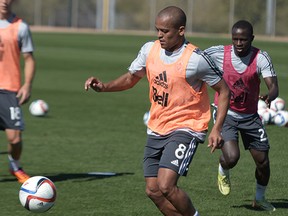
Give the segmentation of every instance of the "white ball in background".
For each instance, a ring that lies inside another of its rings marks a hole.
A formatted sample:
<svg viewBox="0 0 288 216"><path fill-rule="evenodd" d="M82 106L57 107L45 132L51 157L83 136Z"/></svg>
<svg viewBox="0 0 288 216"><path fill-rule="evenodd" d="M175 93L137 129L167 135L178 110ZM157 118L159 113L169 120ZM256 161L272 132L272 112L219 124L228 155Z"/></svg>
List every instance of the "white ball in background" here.
<svg viewBox="0 0 288 216"><path fill-rule="evenodd" d="M29 109L30 113L34 116L44 116L48 113L49 109L48 103L43 100L39 99L34 101L30 104Z"/></svg>
<svg viewBox="0 0 288 216"><path fill-rule="evenodd" d="M265 109L258 109L257 112L258 113L261 118L262 116L266 111L267 113L267 108Z"/></svg>
<svg viewBox="0 0 288 216"><path fill-rule="evenodd" d="M149 118L150 118L150 111L148 111L144 113L143 120L144 125L146 125L147 126Z"/></svg>
<svg viewBox="0 0 288 216"><path fill-rule="evenodd" d="M273 111L275 110L269 109L268 108L268 112L270 113L270 119L269 124L274 124L274 117L276 116L277 112Z"/></svg>
<svg viewBox="0 0 288 216"><path fill-rule="evenodd" d="M266 108L267 109L262 109L258 110L258 113L261 119L263 124L270 124L274 123L274 118L276 114L276 112L270 109Z"/></svg>
<svg viewBox="0 0 288 216"><path fill-rule="evenodd" d="M266 102L260 99L258 101L258 110L260 110L268 108L266 103L264 103Z"/></svg>
<svg viewBox="0 0 288 216"><path fill-rule="evenodd" d="M274 118L274 124L278 126L282 126L280 127L286 126L287 128L288 124L288 111L284 110L279 110L281 111L278 111Z"/></svg>
<svg viewBox="0 0 288 216"><path fill-rule="evenodd" d="M277 111L284 110L285 108L285 102L282 98L278 97L274 100L272 102L271 100L270 109L271 109L277 112Z"/></svg>
<svg viewBox="0 0 288 216"><path fill-rule="evenodd" d="M262 112L261 117L262 121L264 124L268 124L270 122L272 117L271 116L270 111L269 113L269 109L266 109Z"/></svg>

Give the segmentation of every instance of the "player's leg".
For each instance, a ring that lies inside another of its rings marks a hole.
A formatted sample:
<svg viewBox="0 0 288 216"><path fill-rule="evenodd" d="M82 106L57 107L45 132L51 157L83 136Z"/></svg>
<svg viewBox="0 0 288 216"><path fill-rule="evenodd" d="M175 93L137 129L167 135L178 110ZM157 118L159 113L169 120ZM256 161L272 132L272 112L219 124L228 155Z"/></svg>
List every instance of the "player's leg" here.
<svg viewBox="0 0 288 216"><path fill-rule="evenodd" d="M180 176L186 176L190 164L196 152L198 145L198 140L190 134L183 132L175 132L170 138L166 140L166 144L164 149L162 155L159 165L158 178L157 177L159 189L166 198L175 208L182 215L197 215L197 212L193 206L191 201L188 195L183 190L178 187L177 183Z"/></svg>
<svg viewBox="0 0 288 216"><path fill-rule="evenodd" d="M187 175L188 168L196 151L198 144L197 140L190 134L183 132L177 132L165 137L148 138L147 144L145 148L144 159L144 172L146 183L146 193L164 215L198 215L193 206L190 199L185 192L177 187L177 182L180 175Z"/></svg>
<svg viewBox="0 0 288 216"><path fill-rule="evenodd" d="M256 165L255 175L256 181L256 192L255 199L252 205L255 207L265 210L270 211L275 211L276 209L274 206L265 199L265 194L267 186L269 182L270 176L270 164L268 155L268 151L259 151L252 149L250 151Z"/></svg>
<svg viewBox="0 0 288 216"><path fill-rule="evenodd" d="M231 116L227 116L225 120L225 122L222 129L222 134L224 141L224 145L220 148L222 153L219 159L218 174L218 186L219 190L223 195L227 195L229 194L231 190L230 175L230 169L232 169L237 163L240 157L240 152L238 140L239 139L238 134L237 121L233 118Z"/></svg>
<svg viewBox="0 0 288 216"><path fill-rule="evenodd" d="M256 183L256 194L255 199L252 205L253 207L257 207L263 210L272 211L276 210L274 206L267 202L265 198L265 194L266 188L269 182L270 174L270 168L269 155L268 157L269 152L269 148L270 148L266 131L258 115L255 115L251 120L246 122L243 126L241 132L242 139L246 150L248 148L254 160L256 167L255 173Z"/></svg>
<svg viewBox="0 0 288 216"><path fill-rule="evenodd" d="M15 92L3 91L0 97L1 122L1 126L5 131L8 142L8 157L10 166L10 170L11 174L15 175L20 183L22 183L30 177L21 169L19 162L21 156L22 150L22 143L21 132L24 128L23 118L21 109Z"/></svg>
<svg viewBox="0 0 288 216"><path fill-rule="evenodd" d="M17 165L19 164L18 162L20 158L22 151L22 150L21 131L19 130L9 129L7 129L5 130L8 142L8 156L15 161L14 163L10 163L10 169L17 170L18 170L19 166Z"/></svg>
<svg viewBox="0 0 288 216"><path fill-rule="evenodd" d="M14 159L15 161L19 161L22 151L22 147L21 132L20 130L8 129L5 130L8 142L8 155ZM15 167L17 170L18 166L18 163L14 164L11 164L11 168Z"/></svg>
<svg viewBox="0 0 288 216"><path fill-rule="evenodd" d="M269 182L270 176L270 164L269 160L268 151L259 151L251 148L250 152L255 162L256 166L255 174L256 182L256 190L255 199L252 204L253 207L262 209L268 211L275 211L276 209L273 205L266 200L265 195L266 189Z"/></svg>
<svg viewBox="0 0 288 216"><path fill-rule="evenodd" d="M219 162L223 170L228 170L233 168L237 163L240 157L240 152L239 145L237 140L228 140L230 141L225 141L222 147L221 146L221 151L222 153L219 159Z"/></svg>
<svg viewBox="0 0 288 216"><path fill-rule="evenodd" d="M219 191L224 195L229 195L229 194L231 190L230 173L230 169L232 169L237 163L240 157L240 151L238 143L236 140L225 141L221 149L222 153L222 154L219 159L218 173L218 177L217 179Z"/></svg>
<svg viewBox="0 0 288 216"><path fill-rule="evenodd" d="M268 151L259 151L254 149L250 149L250 152L254 160L256 165L255 176L258 184L265 186L267 186L269 182L270 174L270 164L268 155Z"/></svg>
<svg viewBox="0 0 288 216"><path fill-rule="evenodd" d="M21 130L7 129L5 130L8 142L8 156L10 168L9 168L12 175L16 176L16 177L20 183L22 183L26 181L29 177L23 170L21 167L20 163L20 159L22 151L22 147Z"/></svg>
<svg viewBox="0 0 288 216"><path fill-rule="evenodd" d="M181 216L181 215L171 203L163 194L160 190L158 184L157 177L147 177L145 178L146 184L146 194L153 202L157 207L163 214L164 215L173 215L177 216L177 215Z"/></svg>
<svg viewBox="0 0 288 216"><path fill-rule="evenodd" d="M173 206L180 214L178 215L189 216L193 216L196 212L196 211L188 195L181 189L177 186L177 183L179 176L176 172L170 169L165 168L161 168L159 169L158 178L158 185L161 192L164 196ZM167 215L173 215L171 211L170 214L164 214Z"/></svg>
<svg viewBox="0 0 288 216"><path fill-rule="evenodd" d="M165 215L181 215L175 208L167 199L160 190L159 188L157 179L159 167L159 163L162 153L164 142L165 139L161 140L154 140L153 137L148 137L147 142L147 144L145 148L144 155L143 165L146 187L145 191L147 196L151 199L158 209Z"/></svg>
<svg viewBox="0 0 288 216"><path fill-rule="evenodd" d="M151 199L158 209L165 215L180 215L175 208L164 196L160 190L158 184L157 178L159 167L159 163L165 143L166 138L156 137L152 136L148 136L147 141L147 143L144 150L144 154L143 165L146 187L145 191L147 196Z"/></svg>

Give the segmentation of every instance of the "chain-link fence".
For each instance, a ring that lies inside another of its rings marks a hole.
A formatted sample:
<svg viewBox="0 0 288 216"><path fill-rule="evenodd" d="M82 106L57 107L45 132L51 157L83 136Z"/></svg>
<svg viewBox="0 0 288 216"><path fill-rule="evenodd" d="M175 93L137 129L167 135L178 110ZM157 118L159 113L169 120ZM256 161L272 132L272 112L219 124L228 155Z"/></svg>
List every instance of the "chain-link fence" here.
<svg viewBox="0 0 288 216"><path fill-rule="evenodd" d="M187 32L214 33L229 33L231 27L234 22L240 19L247 19L254 25L255 33L260 35L281 36L288 36L288 28L286 28L286 23L288 15L288 0L189 0L143 0L139 1L135 0L40 0L18 0L13 9L20 16L30 25L41 26L66 27L79 28L89 28L101 31L128 30L136 30L149 31L154 30L154 20L157 13L166 6L173 5L181 7L186 13L187 17Z"/></svg>

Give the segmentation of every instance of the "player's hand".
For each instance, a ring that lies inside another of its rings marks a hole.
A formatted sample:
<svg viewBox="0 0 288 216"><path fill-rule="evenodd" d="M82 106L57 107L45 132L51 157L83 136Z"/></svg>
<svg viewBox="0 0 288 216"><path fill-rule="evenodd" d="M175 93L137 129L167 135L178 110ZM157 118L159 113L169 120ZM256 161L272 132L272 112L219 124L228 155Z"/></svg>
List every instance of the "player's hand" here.
<svg viewBox="0 0 288 216"><path fill-rule="evenodd" d="M31 94L31 90L30 86L24 85L19 89L19 90L16 96L19 100L19 105L22 105L28 102L30 98Z"/></svg>
<svg viewBox="0 0 288 216"><path fill-rule="evenodd" d="M223 146L224 142L224 141L221 135L221 132L213 128L212 129L212 130L208 138L208 147L211 148L211 153L213 153L216 149L220 149Z"/></svg>
<svg viewBox="0 0 288 216"><path fill-rule="evenodd" d="M260 99L264 101L267 105L268 108L270 108L271 101L270 100L268 96L269 95L260 95L259 98Z"/></svg>
<svg viewBox="0 0 288 216"><path fill-rule="evenodd" d="M91 87L94 91L99 92L103 91L104 86L102 82L98 79L94 77L91 77L87 79L85 83L85 87L84 87L87 92Z"/></svg>

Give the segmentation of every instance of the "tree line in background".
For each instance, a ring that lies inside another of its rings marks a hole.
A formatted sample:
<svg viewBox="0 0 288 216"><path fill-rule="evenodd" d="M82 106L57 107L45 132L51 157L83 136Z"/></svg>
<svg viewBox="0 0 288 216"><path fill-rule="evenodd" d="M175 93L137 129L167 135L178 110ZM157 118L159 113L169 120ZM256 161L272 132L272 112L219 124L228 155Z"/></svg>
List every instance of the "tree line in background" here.
<svg viewBox="0 0 288 216"><path fill-rule="evenodd" d="M130 0L39 0L20 0L14 6L14 11L26 21L29 25L84 28L90 28L99 30L103 30L103 25L104 5L109 3L110 11L108 27L107 31L120 30L136 30L149 31L154 30L154 18L158 11L167 6L172 5L178 6L184 10L187 16L187 32L215 33L229 33L232 23L240 19L247 19L254 25L255 33L262 35L267 34L267 4L269 0L178 0L144 0L140 1ZM288 0L270 0L276 6L273 10L276 19L272 22L274 29L273 36L288 36L288 29L286 26L286 22L288 15ZM113 13L111 17L111 9Z"/></svg>

